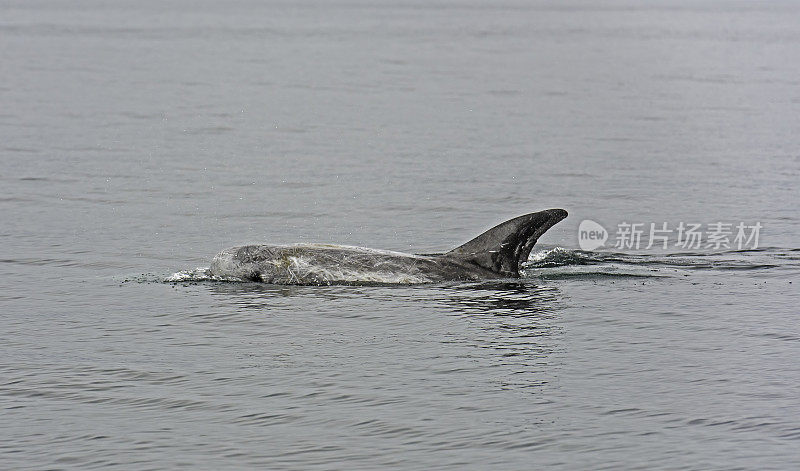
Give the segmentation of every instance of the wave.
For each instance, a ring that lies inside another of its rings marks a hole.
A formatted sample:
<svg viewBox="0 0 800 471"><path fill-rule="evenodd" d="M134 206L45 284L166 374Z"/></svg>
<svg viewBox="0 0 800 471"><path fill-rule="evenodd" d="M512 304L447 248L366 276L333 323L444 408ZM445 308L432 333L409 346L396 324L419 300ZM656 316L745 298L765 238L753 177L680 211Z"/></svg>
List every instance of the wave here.
<svg viewBox="0 0 800 471"><path fill-rule="evenodd" d="M638 254L611 252L590 252L556 247L532 253L527 263L522 266L521 273L530 278L609 277L667 277L686 274L699 270L727 271L784 269L789 268L800 269L800 257L797 249L763 248L747 250L735 250L720 252L694 252Z"/></svg>

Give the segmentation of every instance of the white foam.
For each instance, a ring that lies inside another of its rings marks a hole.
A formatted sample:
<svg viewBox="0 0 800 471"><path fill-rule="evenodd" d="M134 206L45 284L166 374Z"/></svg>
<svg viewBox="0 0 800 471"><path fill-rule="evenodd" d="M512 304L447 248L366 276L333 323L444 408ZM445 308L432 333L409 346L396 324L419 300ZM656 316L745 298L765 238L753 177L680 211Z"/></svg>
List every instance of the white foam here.
<svg viewBox="0 0 800 471"><path fill-rule="evenodd" d="M174 273L163 280L166 282L177 282L200 281L204 281L212 279L208 273L208 267L199 267L192 270L185 270Z"/></svg>
<svg viewBox="0 0 800 471"><path fill-rule="evenodd" d="M552 255L567 253L570 253L570 251L561 247L556 247L550 250L545 250L530 254L528 262L541 262L545 260Z"/></svg>

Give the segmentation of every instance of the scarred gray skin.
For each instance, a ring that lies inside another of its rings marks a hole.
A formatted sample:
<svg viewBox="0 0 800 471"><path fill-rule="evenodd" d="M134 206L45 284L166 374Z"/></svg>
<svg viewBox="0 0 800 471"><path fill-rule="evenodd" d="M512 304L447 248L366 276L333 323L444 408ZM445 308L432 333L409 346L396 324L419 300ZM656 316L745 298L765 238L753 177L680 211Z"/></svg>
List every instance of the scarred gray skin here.
<svg viewBox="0 0 800 471"><path fill-rule="evenodd" d="M563 209L552 209L523 215L500 224L451 251L440 255L418 255L356 247L322 244L268 245L247 245L226 249L215 256L208 271L211 276L221 279L234 279L279 284L294 284L379 283L424 283L448 281L470 281L519 277L519 266L528 259L531 250L538 239L545 231L568 215Z"/></svg>

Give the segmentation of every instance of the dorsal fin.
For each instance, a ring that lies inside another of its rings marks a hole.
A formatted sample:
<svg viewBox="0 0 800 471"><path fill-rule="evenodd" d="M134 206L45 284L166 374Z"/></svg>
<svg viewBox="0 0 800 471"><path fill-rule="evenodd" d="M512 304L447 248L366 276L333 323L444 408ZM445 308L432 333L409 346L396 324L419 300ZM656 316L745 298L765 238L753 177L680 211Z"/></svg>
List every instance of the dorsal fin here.
<svg viewBox="0 0 800 471"><path fill-rule="evenodd" d="M551 209L520 216L502 223L492 228L475 238L443 255L465 262L472 263L502 275L510 277L519 277L519 265L527 260L533 246L541 235L558 222L567 217L568 213L562 209Z"/></svg>

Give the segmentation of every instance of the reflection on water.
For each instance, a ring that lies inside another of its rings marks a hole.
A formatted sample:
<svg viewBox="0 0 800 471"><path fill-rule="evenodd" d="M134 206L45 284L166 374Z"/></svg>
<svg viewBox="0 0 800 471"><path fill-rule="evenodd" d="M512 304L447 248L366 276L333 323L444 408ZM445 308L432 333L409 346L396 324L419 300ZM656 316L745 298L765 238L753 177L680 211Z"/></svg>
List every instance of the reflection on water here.
<svg viewBox="0 0 800 471"><path fill-rule="evenodd" d="M216 297L229 300L236 306L248 309L267 308L271 306L270 302L272 298L288 297L302 295L310 295L314 293L313 287L293 285L278 285L250 282L203 282L210 292Z"/></svg>
<svg viewBox="0 0 800 471"><path fill-rule="evenodd" d="M525 317L534 317L552 314L560 294L557 287L538 285L528 279L520 281L488 282L473 284L459 284L440 288L443 296L439 299L455 311L465 314Z"/></svg>
<svg viewBox="0 0 800 471"><path fill-rule="evenodd" d="M304 332L315 344L330 342L340 329L353 330L352 324L342 325L343 321L363 324L357 335L374 335L390 326L391 334L380 334L386 343L376 347L379 351L423 343L422 352L440 352L426 357L444 370L461 370L464 362L476 362L487 368L493 369L497 378L494 383L499 389L538 387L548 383L546 369L552 362L551 355L558 350L562 332L558 315L563 306L561 294L557 287L540 285L528 280L475 283L459 283L413 286L284 286L253 283L227 283L207 282L202 285L220 306L234 308L237 314L226 308L226 315L213 321L230 325L245 325L269 336L275 331ZM208 322L208 313L198 316L198 322Z"/></svg>
<svg viewBox="0 0 800 471"><path fill-rule="evenodd" d="M453 283L429 285L383 285L327 286L278 285L246 282L202 282L203 286L217 299L243 309L269 309L285 304L284 298L296 297L320 302L345 300L363 297L373 300L380 299L417 304L421 302L446 307L449 313L472 315L484 315L526 317L551 315L559 299L558 287L538 285L531 280L515 281L491 281L476 283Z"/></svg>

